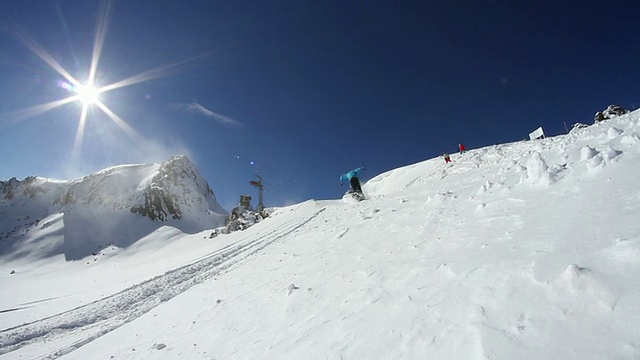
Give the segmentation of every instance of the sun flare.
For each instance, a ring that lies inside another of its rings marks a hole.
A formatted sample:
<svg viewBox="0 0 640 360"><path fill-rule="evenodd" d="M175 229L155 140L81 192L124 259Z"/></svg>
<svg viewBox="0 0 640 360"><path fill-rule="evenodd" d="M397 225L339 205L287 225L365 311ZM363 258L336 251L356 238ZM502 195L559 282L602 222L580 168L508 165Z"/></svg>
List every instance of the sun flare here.
<svg viewBox="0 0 640 360"><path fill-rule="evenodd" d="M119 116L114 113L101 99L102 94L111 91L143 82L163 77L176 72L185 65L214 53L214 50L197 56L171 64L142 72L125 79L109 84L96 86L96 74L107 30L107 26L112 0L107 0L102 3L99 11L91 61L86 82L83 83L72 75L48 53L24 32L17 28L12 27L9 29L32 53L38 57L62 77L57 82L57 86L69 93L68 97L23 109L10 113L8 117L10 123L15 123L46 112L70 103L79 103L81 107L73 150L73 154L77 154L81 148L86 123L90 108L95 108L100 110L105 114L136 143L142 143L141 136Z"/></svg>
<svg viewBox="0 0 640 360"><path fill-rule="evenodd" d="M78 99L84 106L88 106L96 104L99 100L100 89L97 88L91 84L87 84L87 85L79 87L77 93Z"/></svg>

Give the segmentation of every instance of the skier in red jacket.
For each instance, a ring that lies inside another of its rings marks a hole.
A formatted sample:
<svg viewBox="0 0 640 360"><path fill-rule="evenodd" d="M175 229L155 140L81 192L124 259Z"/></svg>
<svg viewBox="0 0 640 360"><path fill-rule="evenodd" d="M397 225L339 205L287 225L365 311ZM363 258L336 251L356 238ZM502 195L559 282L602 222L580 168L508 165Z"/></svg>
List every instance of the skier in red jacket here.
<svg viewBox="0 0 640 360"><path fill-rule="evenodd" d="M460 143L459 146L459 153L462 154L465 150L465 149L464 145Z"/></svg>

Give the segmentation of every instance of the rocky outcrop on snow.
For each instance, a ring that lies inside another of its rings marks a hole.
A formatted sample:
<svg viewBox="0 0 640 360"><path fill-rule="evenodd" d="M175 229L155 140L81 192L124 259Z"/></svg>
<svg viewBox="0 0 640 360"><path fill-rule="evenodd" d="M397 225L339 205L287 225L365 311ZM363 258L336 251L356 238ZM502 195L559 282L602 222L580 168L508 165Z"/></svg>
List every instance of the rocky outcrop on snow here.
<svg viewBox="0 0 640 360"><path fill-rule="evenodd" d="M191 233L218 227L224 224L228 214L218 203L212 190L192 162L185 156L176 156L163 163L114 166L76 180L66 182L34 177L29 177L21 181L14 178L0 184L2 195L0 199L0 254L20 249L22 243L33 243L46 233L49 240L58 242L48 245L49 250L46 255L63 251L68 259L78 259L102 249L106 244L121 247L127 246L164 225L172 226L185 232ZM50 233L53 228L57 229L58 239Z"/></svg>
<svg viewBox="0 0 640 360"><path fill-rule="evenodd" d="M629 113L629 110L627 110L617 105L610 105L603 111L596 112L595 116L594 114L594 123L609 119L625 114Z"/></svg>
<svg viewBox="0 0 640 360"><path fill-rule="evenodd" d="M568 132L572 133L576 133L575 132L580 130L581 129L588 128L589 126L589 125L581 123L576 123L574 124L573 124L570 131Z"/></svg>
<svg viewBox="0 0 640 360"><path fill-rule="evenodd" d="M243 206L236 206L231 212L228 219L226 221L224 227L218 227L210 234L209 238L213 238L221 234L228 234L235 231L242 231L260 222L268 217L270 213L267 209L257 210L252 209L251 207L247 208Z"/></svg>
<svg viewBox="0 0 640 360"><path fill-rule="evenodd" d="M2 188L3 198L11 200L16 194L20 194L31 198L35 197L39 193L46 192L47 188L43 186L37 177L31 176L26 178L22 181L17 180L15 177L6 182L0 181L0 188Z"/></svg>
<svg viewBox="0 0 640 360"><path fill-rule="evenodd" d="M164 163L158 170L144 190L136 204L130 208L131 212L145 216L155 221L165 221L169 219L182 219L184 211L201 208L203 212L210 211L225 217L226 213L217 202L212 190L186 156L177 156Z"/></svg>

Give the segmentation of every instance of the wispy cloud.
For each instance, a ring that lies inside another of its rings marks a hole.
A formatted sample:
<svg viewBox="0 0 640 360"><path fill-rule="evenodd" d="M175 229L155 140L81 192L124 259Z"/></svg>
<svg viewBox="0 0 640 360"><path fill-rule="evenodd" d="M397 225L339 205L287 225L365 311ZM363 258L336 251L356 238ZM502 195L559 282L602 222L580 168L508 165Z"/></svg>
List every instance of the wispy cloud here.
<svg viewBox="0 0 640 360"><path fill-rule="evenodd" d="M244 125L241 122L226 116L222 115L211 110L196 102L192 102L187 104L181 103L176 103L170 104L170 108L177 110L182 110L195 113L202 115L206 117L212 118L219 123L225 125L236 126L240 126Z"/></svg>

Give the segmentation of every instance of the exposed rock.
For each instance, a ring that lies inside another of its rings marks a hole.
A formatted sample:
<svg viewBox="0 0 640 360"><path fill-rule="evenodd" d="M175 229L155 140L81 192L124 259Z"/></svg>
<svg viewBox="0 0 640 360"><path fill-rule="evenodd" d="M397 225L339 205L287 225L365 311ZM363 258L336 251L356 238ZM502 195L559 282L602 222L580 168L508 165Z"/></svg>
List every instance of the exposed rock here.
<svg viewBox="0 0 640 360"><path fill-rule="evenodd" d="M595 116L594 114L594 123L596 123L604 120L613 118L630 112L627 110L617 105L613 105L610 105L603 111L596 112Z"/></svg>
<svg viewBox="0 0 640 360"><path fill-rule="evenodd" d="M174 219L181 219L182 215L178 206L175 206L172 197L163 188L157 187L149 187L144 193L144 203L142 204L133 206L129 211L148 217L154 221L167 221L170 215Z"/></svg>
<svg viewBox="0 0 640 360"><path fill-rule="evenodd" d="M235 231L244 230L269 217L269 213L266 208L259 211L250 208L248 209L243 206L236 206L231 212L223 227L216 228L210 235L209 238L213 238L221 234L228 234Z"/></svg>
<svg viewBox="0 0 640 360"><path fill-rule="evenodd" d="M10 200L14 198L18 194L22 194L31 198L35 197L38 193L47 192L47 187L42 185L45 179L30 176L21 181L16 179L15 177L7 181L0 181L0 186L4 195L4 198Z"/></svg>

